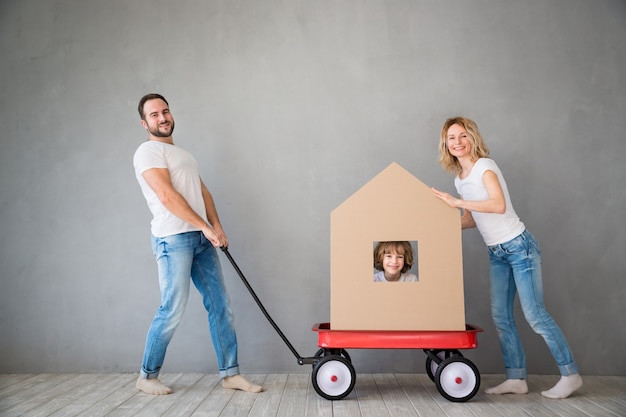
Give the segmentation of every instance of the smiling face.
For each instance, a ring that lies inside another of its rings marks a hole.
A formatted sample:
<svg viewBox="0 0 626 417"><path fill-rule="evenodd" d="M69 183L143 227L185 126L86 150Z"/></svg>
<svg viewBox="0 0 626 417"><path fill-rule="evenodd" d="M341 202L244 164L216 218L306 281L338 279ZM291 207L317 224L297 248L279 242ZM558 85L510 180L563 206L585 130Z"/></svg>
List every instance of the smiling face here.
<svg viewBox="0 0 626 417"><path fill-rule="evenodd" d="M465 117L458 116L447 119L444 123L440 132L439 143L439 162L447 171L459 174L463 169L460 163L474 162L481 158L489 157L489 150L485 143L475 122Z"/></svg>
<svg viewBox="0 0 626 417"><path fill-rule="evenodd" d="M375 270L384 272L385 278L389 281L393 281L399 279L402 273L406 273L413 265L414 259L413 249L409 241L381 241L376 244L373 253L373 266Z"/></svg>
<svg viewBox="0 0 626 417"><path fill-rule="evenodd" d="M175 125L173 117L166 102L160 99L153 99L145 102L143 110L144 118L140 121L150 135L150 139L169 143L173 143L172 136Z"/></svg>
<svg viewBox="0 0 626 417"><path fill-rule="evenodd" d="M382 262L385 278L389 281L396 281L401 278L402 271L404 267L404 254L401 254L394 250L385 253L383 257L383 262Z"/></svg>
<svg viewBox="0 0 626 417"><path fill-rule="evenodd" d="M451 155L459 159L471 156L472 144L469 135L465 128L458 124L452 124L447 131L447 148Z"/></svg>

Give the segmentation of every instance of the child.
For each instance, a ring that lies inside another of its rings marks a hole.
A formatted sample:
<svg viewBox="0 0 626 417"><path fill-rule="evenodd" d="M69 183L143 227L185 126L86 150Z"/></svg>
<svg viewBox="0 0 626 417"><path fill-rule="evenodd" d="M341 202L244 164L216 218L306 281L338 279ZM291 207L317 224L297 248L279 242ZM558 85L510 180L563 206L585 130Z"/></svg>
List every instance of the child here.
<svg viewBox="0 0 626 417"><path fill-rule="evenodd" d="M379 242L374 249L373 253L374 257L374 268L378 271L374 275L374 282L417 282L417 275L406 272L412 267L414 260L413 251L411 245L408 241L391 241L389 242Z"/></svg>

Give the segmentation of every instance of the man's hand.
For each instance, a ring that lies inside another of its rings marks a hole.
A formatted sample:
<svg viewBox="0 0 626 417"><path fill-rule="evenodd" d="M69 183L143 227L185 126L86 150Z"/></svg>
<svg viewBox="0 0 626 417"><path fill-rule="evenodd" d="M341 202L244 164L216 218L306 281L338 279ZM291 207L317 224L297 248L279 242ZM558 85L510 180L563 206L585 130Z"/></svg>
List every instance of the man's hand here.
<svg viewBox="0 0 626 417"><path fill-rule="evenodd" d="M222 247L228 247L228 239L221 226L219 224L214 227L206 226L201 229L205 237L211 242L213 246L217 248Z"/></svg>

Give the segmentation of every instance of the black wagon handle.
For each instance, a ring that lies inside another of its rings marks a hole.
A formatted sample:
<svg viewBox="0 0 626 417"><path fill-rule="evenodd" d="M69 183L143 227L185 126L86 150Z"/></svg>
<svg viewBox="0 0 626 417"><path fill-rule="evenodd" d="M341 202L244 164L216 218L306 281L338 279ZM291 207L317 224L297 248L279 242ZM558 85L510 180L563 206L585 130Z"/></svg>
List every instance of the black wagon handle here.
<svg viewBox="0 0 626 417"><path fill-rule="evenodd" d="M256 294L241 270L228 250L228 247L222 246L220 248L226 256L239 276L253 298L260 309L266 318L293 354L297 359L299 364L302 365L306 362L305 358L301 357L294 347L287 338L269 314Z"/></svg>

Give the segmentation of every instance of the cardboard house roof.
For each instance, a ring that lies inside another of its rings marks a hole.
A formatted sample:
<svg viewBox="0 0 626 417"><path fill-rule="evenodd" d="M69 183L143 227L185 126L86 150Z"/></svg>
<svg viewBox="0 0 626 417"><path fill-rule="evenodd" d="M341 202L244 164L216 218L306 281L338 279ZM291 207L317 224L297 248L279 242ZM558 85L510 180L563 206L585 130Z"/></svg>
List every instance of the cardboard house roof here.
<svg viewBox="0 0 626 417"><path fill-rule="evenodd" d="M435 197L431 189L399 165L394 162L331 212L331 329L339 330L465 330L460 213ZM373 282L373 246L380 241L417 241L418 282Z"/></svg>

